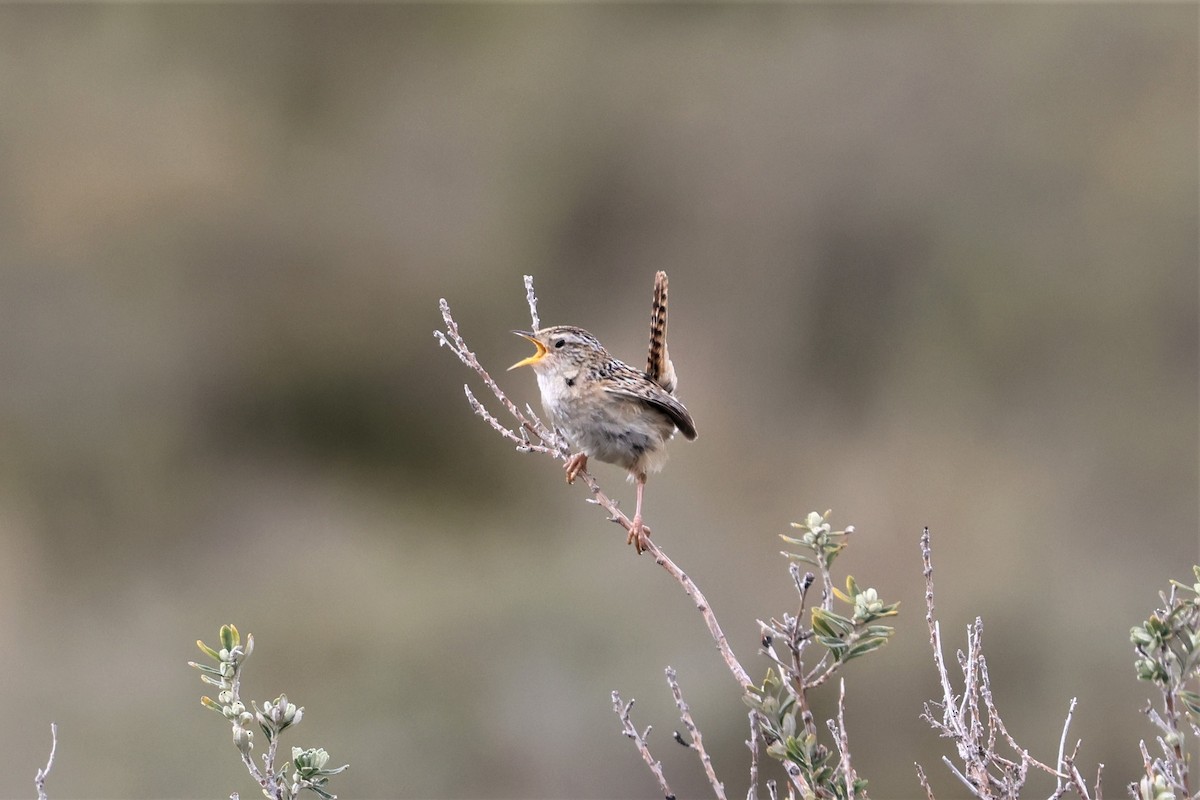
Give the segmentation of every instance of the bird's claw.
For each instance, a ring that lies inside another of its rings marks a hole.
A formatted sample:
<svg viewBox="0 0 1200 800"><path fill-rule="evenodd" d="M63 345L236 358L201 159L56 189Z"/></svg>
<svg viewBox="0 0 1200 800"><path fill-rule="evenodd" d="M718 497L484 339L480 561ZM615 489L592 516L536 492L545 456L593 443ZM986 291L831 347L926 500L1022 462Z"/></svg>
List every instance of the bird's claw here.
<svg viewBox="0 0 1200 800"><path fill-rule="evenodd" d="M637 554L640 555L650 548L650 544L649 539L651 532L650 528L644 524L642 520L638 515L632 521L627 539L627 544L633 545Z"/></svg>
<svg viewBox="0 0 1200 800"><path fill-rule="evenodd" d="M579 473L586 469L588 458L586 454L581 452L570 457L566 462L564 467L566 476L566 480L568 484L573 484Z"/></svg>

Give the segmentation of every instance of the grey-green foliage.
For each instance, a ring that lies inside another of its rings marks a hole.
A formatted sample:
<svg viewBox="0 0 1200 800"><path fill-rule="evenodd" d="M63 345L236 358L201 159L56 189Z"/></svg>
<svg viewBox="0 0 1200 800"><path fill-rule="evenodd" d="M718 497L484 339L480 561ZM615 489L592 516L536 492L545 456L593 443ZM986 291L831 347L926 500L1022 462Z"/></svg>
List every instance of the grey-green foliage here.
<svg viewBox="0 0 1200 800"><path fill-rule="evenodd" d="M286 694L259 705L251 702L252 714L240 697L241 671L254 646L253 635L247 635L244 646L235 625L222 625L219 634L221 648L215 649L198 640L197 645L204 654L216 662L215 666L193 662L188 664L200 671L202 681L218 688L217 700L203 696L200 703L220 714L231 724L233 741L240 754L242 761L267 798L274 800L293 800L306 788L325 800L337 800L327 789L329 778L347 769L349 765L328 769L329 755L323 748L292 748L291 760L275 766L280 734L287 728L300 723L305 710L288 701ZM251 728L256 722L266 739L268 748L263 755L261 769L252 757L254 732Z"/></svg>
<svg viewBox="0 0 1200 800"><path fill-rule="evenodd" d="M865 798L866 779L859 778L851 766L841 719L827 723L834 747L823 744L810 710L807 693L829 680L844 664L883 646L895 631L878 620L898 614L898 603L883 603L874 588L861 589L852 576L846 576L844 593L833 585L830 568L854 529L834 530L826 513L809 513L803 523L793 523L801 535L780 537L800 551L782 553L792 561L790 571L800 597L799 612L761 623L763 652L775 662L760 687L750 687L743 699L758 712L768 754L782 762L792 781L806 798ZM805 622L806 601L817 577L811 572L800 574L800 562L814 566L820 575L822 589L820 601L812 606ZM835 609L835 600L848 607Z"/></svg>
<svg viewBox="0 0 1200 800"><path fill-rule="evenodd" d="M1195 581L1191 586L1173 580L1169 592L1159 593L1163 604L1146 622L1131 629L1130 637L1136 652L1135 668L1137 677L1158 687L1162 696L1162 707L1147 706L1146 713L1159 732L1161 756L1151 759L1142 744L1147 773L1129 789L1135 800L1175 800L1179 798L1197 798L1190 790L1188 731L1200 738L1200 694L1197 690L1200 679L1200 566L1193 566Z"/></svg>

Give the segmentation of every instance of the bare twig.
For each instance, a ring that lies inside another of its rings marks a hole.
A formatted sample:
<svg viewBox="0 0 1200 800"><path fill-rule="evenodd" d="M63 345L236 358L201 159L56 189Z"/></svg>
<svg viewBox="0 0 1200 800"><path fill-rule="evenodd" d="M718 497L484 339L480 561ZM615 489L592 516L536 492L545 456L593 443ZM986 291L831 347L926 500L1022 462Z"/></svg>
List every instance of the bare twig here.
<svg viewBox="0 0 1200 800"><path fill-rule="evenodd" d="M656 563L665 569L692 599L696 607L701 614L722 658L736 681L744 688L752 687L754 683L733 652L707 600L697 585L652 540L647 540L647 550L654 558ZM627 531L632 523L614 507L610 510L620 516L619 522ZM591 476L584 474L584 480L592 482Z"/></svg>
<svg viewBox="0 0 1200 800"><path fill-rule="evenodd" d="M438 302L447 331L435 331L434 334L440 345L449 348L463 364L475 371L511 415L520 423L519 427L531 431L536 435L561 458L565 459L568 454L565 445L553 431L534 415L526 416L502 391L466 344L459 332L457 324L452 317L448 303L443 299Z"/></svg>
<svg viewBox="0 0 1200 800"><path fill-rule="evenodd" d="M942 760L952 773L970 792L975 797L986 797L989 795L982 795L972 780L968 779L954 764L947 756L942 756Z"/></svg>
<svg viewBox="0 0 1200 800"><path fill-rule="evenodd" d="M1069 780L1061 785L1052 797L1052 800L1066 795L1068 791L1073 791L1084 800L1088 800L1089 796L1085 780L1075 765L1075 760L1080 742L1077 742L1073 751L1069 754L1065 754L1059 768L1069 776ZM1102 787L1101 778L1103 766L1101 763L1097 771L1097 777L1094 789L1096 796L1096 800L1102 800Z"/></svg>
<svg viewBox="0 0 1200 800"><path fill-rule="evenodd" d="M918 776L919 782L925 792L927 800L936 800L930 785L923 769L919 763L914 763L915 768Z"/></svg>
<svg viewBox="0 0 1200 800"><path fill-rule="evenodd" d="M556 448L542 444L535 444L529 437L530 433L541 438L535 429L524 427L520 428L521 432L520 436L513 430L506 427L493 415L484 406L474 395L468 386L464 384L464 389L468 402L477 415L484 419L488 424L502 436L514 442L518 451L523 452L538 452L557 457L559 453Z"/></svg>
<svg viewBox="0 0 1200 800"><path fill-rule="evenodd" d="M1000 733L1011 748L1021 756L1023 762L1042 770L1052 775L1058 776L1058 772L1053 768L1033 758L1025 748L1021 747L1009 733L995 705L990 687L990 678L986 661L982 652L982 619L976 618L973 639L973 648L977 653L980 682L978 691L984 702L988 715L988 723L991 730L988 745L990 753L995 751L995 730Z"/></svg>
<svg viewBox="0 0 1200 800"><path fill-rule="evenodd" d="M476 412L504 437L518 444L518 449L546 454L563 461L570 455L564 440L527 407L524 411L517 407L498 386L463 340L446 299L438 303L447 329L434 334L440 344L450 349L462 363L477 373L491 392L517 422L521 434L504 426L468 391L468 401ZM722 657L735 680L744 688L752 686L753 682L734 654L708 602L696 584L652 540L648 540L647 550L658 565L662 566L692 599L700 613ZM628 532L633 522L619 508L616 502L606 495L595 478L585 470L578 475L592 493L589 501L606 509L610 519ZM536 297L533 293L532 278L527 278L526 287L532 317L536 320ZM538 438L537 443L526 438L526 434Z"/></svg>
<svg viewBox="0 0 1200 800"><path fill-rule="evenodd" d="M1070 725L1077 702L1077 698L1073 697L1070 702L1068 712L1065 719L1059 745L1058 756L1056 763L1060 774L1057 776L1056 789L1056 795L1059 797L1064 790L1064 780L1066 776L1061 773L1065 772L1065 750L1067 737Z"/></svg>
<svg viewBox="0 0 1200 800"><path fill-rule="evenodd" d="M50 753L45 767L38 769L35 778L35 785L38 796L38 800L47 800L48 796L45 790L44 784L52 768L56 752L57 744L57 724L52 722L50 726L52 737L52 743Z"/></svg>
<svg viewBox="0 0 1200 800"><path fill-rule="evenodd" d="M943 698L945 702L943 706L943 724L948 724L953 719L954 697L945 665L940 632L940 625L935 618L934 594L929 529L925 526L921 540L921 546L926 586L925 598L926 604L926 619L930 632L930 639L935 663L942 689Z"/></svg>
<svg viewBox="0 0 1200 800"><path fill-rule="evenodd" d="M614 711L621 721L624 735L631 739L658 782L664 796L665 800L675 800L675 796L668 784L662 770L661 762L655 760L649 750L646 739L652 727L648 727L640 734L630 719L630 711L634 703L632 699L627 703L623 703L618 691L612 691L612 697Z"/></svg>
<svg viewBox="0 0 1200 800"><path fill-rule="evenodd" d="M665 671L667 681L670 687L682 721L692 742L684 744L696 750L699 755L707 777L716 797L720 800L726 800L723 784L718 779L713 768L710 757L704 748L702 734L692 718L689 706L684 700L677 679L675 670L668 666ZM678 731L675 738L679 738Z"/></svg>
<svg viewBox="0 0 1200 800"><path fill-rule="evenodd" d="M758 712L752 710L748 713L750 737L745 743L751 753L749 773L749 787L747 793L747 800L757 800L759 777L759 769L758 762L761 734Z"/></svg>
<svg viewBox="0 0 1200 800"><path fill-rule="evenodd" d="M1060 740L1057 765L1052 767L1036 759L1010 735L994 702L987 662L982 647L982 620L978 618L968 627L966 652L958 652L958 661L963 677L962 696L955 696L945 664L939 625L935 617L931 551L929 529L925 528L920 541L926 584L926 616L934 660L942 690L941 702L926 702L922 717L941 735L954 741L962 769L943 756L943 761L954 775L978 798L1018 798L1031 767L1055 776L1057 784L1051 800L1073 793L1083 800L1091 800L1086 784L1074 764L1076 753L1066 754L1067 734L1077 701L1072 699ZM928 797L932 798L932 791L924 771L918 768L918 777ZM997 748L1001 742L1017 754L1015 759L1002 756ZM940 707L940 714L935 715L934 706Z"/></svg>
<svg viewBox="0 0 1200 800"><path fill-rule="evenodd" d="M851 763L851 757L847 729L845 723L845 681L843 677L839 682L839 693L837 717L836 722L829 720L827 724L839 751L841 769L845 782L845 797L851 800L857 796L855 788L856 776Z"/></svg>
<svg viewBox="0 0 1200 800"><path fill-rule="evenodd" d="M537 298L533 286L533 275L524 275L524 281L526 292L526 296L530 311L533 332L540 330L540 322L537 310Z"/></svg>

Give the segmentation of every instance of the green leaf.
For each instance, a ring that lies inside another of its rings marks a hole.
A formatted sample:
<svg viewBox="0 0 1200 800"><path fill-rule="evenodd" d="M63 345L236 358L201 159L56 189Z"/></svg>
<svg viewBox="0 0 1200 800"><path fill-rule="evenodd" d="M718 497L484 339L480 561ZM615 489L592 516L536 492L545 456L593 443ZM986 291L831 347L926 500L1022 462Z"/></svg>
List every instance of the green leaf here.
<svg viewBox="0 0 1200 800"><path fill-rule="evenodd" d="M844 658L847 661L878 649L886 643L886 640L880 639L872 639L863 641L849 649Z"/></svg>
<svg viewBox="0 0 1200 800"><path fill-rule="evenodd" d="M832 652L835 656L847 650L848 644L840 638L833 637L817 636L818 641Z"/></svg>
<svg viewBox="0 0 1200 800"><path fill-rule="evenodd" d="M219 660L219 656L218 652L207 645L201 640L197 640L196 643L199 649L206 655L215 660Z"/></svg>
<svg viewBox="0 0 1200 800"><path fill-rule="evenodd" d="M316 774L324 776L330 776L338 774L350 768L348 764L334 769L320 769Z"/></svg>
<svg viewBox="0 0 1200 800"><path fill-rule="evenodd" d="M189 666L197 669L202 673L219 677L221 677L221 673L218 668L212 667L194 662L188 662Z"/></svg>
<svg viewBox="0 0 1200 800"><path fill-rule="evenodd" d="M223 648L230 651L240 643L240 637L235 626L231 624L221 626L220 632L220 636Z"/></svg>
<svg viewBox="0 0 1200 800"><path fill-rule="evenodd" d="M820 607L813 607L812 612L812 623L814 630L820 630L830 635L845 637L854 631L854 622L850 619L834 612L826 610Z"/></svg>

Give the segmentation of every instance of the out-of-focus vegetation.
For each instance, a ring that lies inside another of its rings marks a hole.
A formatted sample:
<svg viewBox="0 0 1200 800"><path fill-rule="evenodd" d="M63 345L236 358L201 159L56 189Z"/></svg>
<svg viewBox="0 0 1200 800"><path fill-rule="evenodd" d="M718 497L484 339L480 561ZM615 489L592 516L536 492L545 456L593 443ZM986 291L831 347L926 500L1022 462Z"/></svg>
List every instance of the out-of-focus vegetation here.
<svg viewBox="0 0 1200 800"><path fill-rule="evenodd" d="M547 459L520 458L472 415L460 392L469 375L433 343L442 295L486 364L502 368L526 353L508 331L528 322L520 275L536 274L544 322L581 324L634 364L644 354L653 270L672 275L671 353L702 437L673 445L672 464L647 487L647 522L708 594L738 653L755 652L759 618L795 591L777 569L778 534L808 508L832 506L861 531L845 566L912 610L922 607L918 532L927 523L939 537L939 611L946 637L983 615L994 691L1013 735L1036 752L1053 753L1069 697L1079 696L1072 732L1084 739L1080 768L1103 760L1111 788L1139 776L1138 738L1150 735L1126 639L1162 582L1197 560L1197 13L1191 5L787 6L155 5L0 7L0 634L5 644L0 745L13 772L45 763L45 724L60 723L53 797L223 797L246 780L196 696L188 668L196 635L232 618L267 642L244 694L260 702L281 692L307 708L324 747L356 766L337 780L343 797L634 797L656 792L611 715L610 690L638 698L640 720L674 720L660 669L674 663L705 725L705 743L722 773L742 774L745 708L688 601L589 507ZM885 651L846 667L856 764L878 798L917 795L912 762L935 764L942 747L917 716L936 688L920 614L906 614ZM705 792L705 776L684 749L658 747L681 797ZM537 400L530 375L499 376L515 398ZM619 470L597 469L607 488L631 504Z"/></svg>

